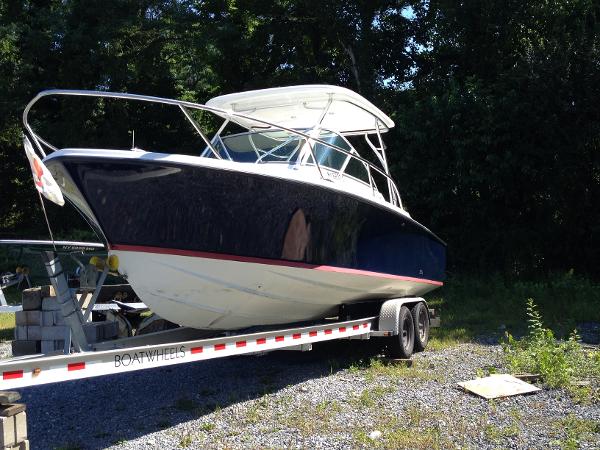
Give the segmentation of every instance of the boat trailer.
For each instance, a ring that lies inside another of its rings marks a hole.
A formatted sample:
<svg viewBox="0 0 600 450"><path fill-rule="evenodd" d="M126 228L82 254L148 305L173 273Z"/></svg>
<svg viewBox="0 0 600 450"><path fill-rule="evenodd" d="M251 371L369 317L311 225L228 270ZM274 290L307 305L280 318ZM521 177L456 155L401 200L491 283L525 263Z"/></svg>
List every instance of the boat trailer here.
<svg viewBox="0 0 600 450"><path fill-rule="evenodd" d="M0 361L0 398L3 391L39 385L194 362L237 355L259 354L279 350L309 351L315 343L340 339L368 340L372 337L384 337L394 347L402 346L412 339L415 351L422 350L427 341L430 326L439 326L439 319L433 310L429 310L424 299L416 297L392 299L381 303L379 314L342 320L342 314L336 319L278 329L271 328L249 332L223 332L215 337L216 332L180 327L175 329L92 343L88 342L84 328L94 306L94 299L84 309L75 296L75 290L69 287L58 257L53 251L46 251L42 253L55 296L65 323L71 330L63 353L29 355ZM101 287L112 264L109 260L96 261L98 275L94 298ZM409 358L412 351L412 344L408 355L391 355ZM406 329L407 323L414 329L413 333ZM421 314L415 315L417 309Z"/></svg>
<svg viewBox="0 0 600 450"><path fill-rule="evenodd" d="M68 283L57 255L51 251L44 251L43 256L48 274L65 322L71 330L70 339L72 347L63 354L47 355L29 355L0 362L0 391L24 387L185 363L236 355L266 352L276 350L311 350L314 343L338 339L368 339L372 337L384 337L399 340L411 338L403 327L402 320L406 320L406 312L420 305L424 306L426 323L416 324L410 320L416 334L428 333L429 327L438 325L439 319L431 316L435 311L427 309L425 299L415 297L394 299L383 302L378 315L347 320L335 320L296 327L239 334L224 331L219 337L214 337L215 333L183 327L136 336L126 337L95 343L88 343L83 327L88 319L99 291L111 264L107 259L100 266L96 289L87 310L83 310ZM419 330L419 325L424 325L426 330ZM206 338L207 333L213 334L210 338ZM416 345L414 350L423 350Z"/></svg>

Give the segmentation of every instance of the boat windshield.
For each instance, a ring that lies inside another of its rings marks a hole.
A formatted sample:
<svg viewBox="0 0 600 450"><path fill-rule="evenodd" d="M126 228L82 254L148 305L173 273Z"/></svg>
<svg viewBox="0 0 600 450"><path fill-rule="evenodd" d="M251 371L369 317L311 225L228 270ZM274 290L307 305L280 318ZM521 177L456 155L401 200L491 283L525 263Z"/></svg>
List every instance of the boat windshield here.
<svg viewBox="0 0 600 450"><path fill-rule="evenodd" d="M324 144L317 142L314 147L314 153L319 164L319 165L340 171L344 167L345 163L349 156L346 154ZM336 134L328 132L322 132L319 136L320 140L330 144L332 144L345 150L351 152L353 149L344 138ZM309 157L309 163L313 163L313 159Z"/></svg>
<svg viewBox="0 0 600 450"><path fill-rule="evenodd" d="M221 158L243 163L295 163L308 148L304 146L306 140L300 136L282 131L270 131L258 132L254 131L223 136L217 134L211 142L214 148ZM340 172L344 171L346 176L350 176L365 183L369 182L368 170L367 166L343 152L319 142L314 142L313 151L319 166ZM319 140L355 154L357 153L345 138L338 134L323 130L318 135ZM215 154L207 147L201 156L212 158L216 158ZM314 165L313 155L309 153L305 164Z"/></svg>
<svg viewBox="0 0 600 450"><path fill-rule="evenodd" d="M305 141L302 137L285 132L279 131L267 131L263 132L254 132L242 133L225 136L218 135L213 139L212 144L222 158L238 162L281 162L288 163L296 160ZM216 157L208 148L204 151L202 156Z"/></svg>

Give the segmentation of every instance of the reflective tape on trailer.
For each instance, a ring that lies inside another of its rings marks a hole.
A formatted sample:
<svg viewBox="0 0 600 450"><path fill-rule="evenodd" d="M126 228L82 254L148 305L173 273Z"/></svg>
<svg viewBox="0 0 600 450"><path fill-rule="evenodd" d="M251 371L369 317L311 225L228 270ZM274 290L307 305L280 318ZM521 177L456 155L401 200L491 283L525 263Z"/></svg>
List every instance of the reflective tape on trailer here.
<svg viewBox="0 0 600 450"><path fill-rule="evenodd" d="M14 360L10 360L0 363L0 372L2 376L0 383L0 390L72 380L191 362L229 356L268 351L293 347L329 340L367 335L371 332L375 318L371 318L298 328L191 341L109 350Z"/></svg>

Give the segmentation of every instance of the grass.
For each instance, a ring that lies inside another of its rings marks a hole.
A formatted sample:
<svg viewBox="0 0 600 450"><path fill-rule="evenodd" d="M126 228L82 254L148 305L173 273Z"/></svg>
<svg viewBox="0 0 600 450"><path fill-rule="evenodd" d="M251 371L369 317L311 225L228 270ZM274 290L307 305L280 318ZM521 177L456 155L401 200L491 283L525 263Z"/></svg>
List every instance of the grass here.
<svg viewBox="0 0 600 450"><path fill-rule="evenodd" d="M338 401L325 401L321 402L315 406L313 403L306 401L300 401L296 408L279 417L279 423L284 427L290 429L296 429L301 435L306 437L317 434L332 433L344 430L344 424L340 423L337 419L338 414L342 411L342 407Z"/></svg>
<svg viewBox="0 0 600 450"><path fill-rule="evenodd" d="M600 433L600 422L586 419L577 418L574 414L569 414L566 418L555 422L556 429L564 430L565 437L555 442L555 444L558 444L561 448L570 450L578 449L582 443L593 443Z"/></svg>
<svg viewBox="0 0 600 450"><path fill-rule="evenodd" d="M250 406L247 411L244 421L248 424L254 424L258 423L261 419L263 415L265 409L266 408L259 403L260 402L256 402Z"/></svg>
<svg viewBox="0 0 600 450"><path fill-rule="evenodd" d="M413 423L407 422L401 418L386 416L388 417L381 416L374 428L382 433L380 438L376 439L371 439L370 434L367 430L361 429L354 431L353 436L354 445L366 448L374 448L413 449L417 450L424 449L440 449L448 447L443 439L441 429L435 425L415 426Z"/></svg>
<svg viewBox="0 0 600 450"><path fill-rule="evenodd" d="M187 433L183 434L180 440L179 445L180 448L186 448L190 446L193 442L193 437L190 433Z"/></svg>
<svg viewBox="0 0 600 450"><path fill-rule="evenodd" d="M581 402L596 402L600 393L595 389L576 386L576 382L583 380L589 381L591 386L597 386L600 379L600 352L584 349L579 343L575 330L567 340L556 340L553 331L545 327L542 317L534 301L530 298L527 303L528 333L522 340L516 340L510 333L506 333L506 339L503 345L506 360L512 372L524 372L539 373L545 385L551 388L565 388L570 391L575 399Z"/></svg>
<svg viewBox="0 0 600 450"><path fill-rule="evenodd" d="M0 342L10 341L14 339L15 317L15 313L4 313L0 315Z"/></svg>
<svg viewBox="0 0 600 450"><path fill-rule="evenodd" d="M359 408L372 408L376 407L381 399L387 394L389 394L395 391L394 387L386 386L374 386L376 387L364 389L359 396L351 399L350 403L355 406Z"/></svg>
<svg viewBox="0 0 600 450"><path fill-rule="evenodd" d="M528 298L534 298L548 326L559 336L567 336L575 327L577 322L593 321L600 322L600 284L568 272L550 276L545 280L539 281L507 280L497 275L487 277L451 276L442 288L431 293L427 298L429 306L439 311L442 321L442 328L432 330L431 348L435 349L470 341L479 334L508 330L518 332L524 332L526 327L526 318L525 303Z"/></svg>
<svg viewBox="0 0 600 450"><path fill-rule="evenodd" d="M206 422L202 424L201 423L200 430L208 433L215 429L215 427L216 427L214 423Z"/></svg>
<svg viewBox="0 0 600 450"><path fill-rule="evenodd" d="M383 377L393 381L397 381L401 379L415 379L427 381L441 378L441 375L437 374L431 370L421 367L416 360L411 368L400 364L388 364L377 358L371 358L367 360L360 360L350 366L349 373L361 374L369 382L375 381L381 377Z"/></svg>
<svg viewBox="0 0 600 450"><path fill-rule="evenodd" d="M514 420L511 425L505 426L498 426L493 424L489 424L485 426L484 431L485 436L490 442L498 443L506 438L515 437L520 434L520 429L518 423Z"/></svg>
<svg viewBox="0 0 600 450"><path fill-rule="evenodd" d="M464 327L449 328L450 324L446 324L442 321L442 327L430 329L430 339L427 346L427 350L437 351L453 347L461 343L470 342L475 338L475 334L473 330L470 330Z"/></svg>

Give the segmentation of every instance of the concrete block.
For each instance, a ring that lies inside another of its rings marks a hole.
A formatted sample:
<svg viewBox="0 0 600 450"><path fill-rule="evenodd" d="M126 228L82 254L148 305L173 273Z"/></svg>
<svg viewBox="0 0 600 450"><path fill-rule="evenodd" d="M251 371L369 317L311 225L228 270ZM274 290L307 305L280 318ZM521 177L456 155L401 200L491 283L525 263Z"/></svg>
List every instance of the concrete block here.
<svg viewBox="0 0 600 450"><path fill-rule="evenodd" d="M41 298L50 297L55 297L56 295L54 288L52 285L45 285L40 287Z"/></svg>
<svg viewBox="0 0 600 450"><path fill-rule="evenodd" d="M15 313L15 324L18 326L27 325L27 315L28 311L18 311L16 312Z"/></svg>
<svg viewBox="0 0 600 450"><path fill-rule="evenodd" d="M26 410L26 404L10 403L8 404L4 404L0 406L0 416L7 417L11 417L16 415Z"/></svg>
<svg viewBox="0 0 600 450"><path fill-rule="evenodd" d="M42 316L40 311L35 310L31 311L17 311L15 314L15 321L16 325L37 325L37 326L41 325Z"/></svg>
<svg viewBox="0 0 600 450"><path fill-rule="evenodd" d="M41 348L41 352L45 354L51 353L64 350L64 340L42 340L41 342L40 340Z"/></svg>
<svg viewBox="0 0 600 450"><path fill-rule="evenodd" d="M64 340L66 336L68 331L68 327L64 326L53 326L49 327L41 327L41 335L40 340Z"/></svg>
<svg viewBox="0 0 600 450"><path fill-rule="evenodd" d="M94 322L88 323L83 325L87 340L91 343L100 341L106 339L110 339L118 335L118 323L110 321L103 321L99 322Z"/></svg>
<svg viewBox="0 0 600 450"><path fill-rule="evenodd" d="M26 326L27 330L27 339L30 340L41 340L42 338L42 332L41 334L42 327L40 326L33 325L30 325Z"/></svg>
<svg viewBox="0 0 600 450"><path fill-rule="evenodd" d="M42 305L41 309L44 311L59 311L60 309L60 305L57 300L56 297L46 297L42 299Z"/></svg>
<svg viewBox="0 0 600 450"><path fill-rule="evenodd" d="M16 443L15 438L15 422L14 417L0 417L0 447L7 447L12 446Z"/></svg>
<svg viewBox="0 0 600 450"><path fill-rule="evenodd" d="M55 311L41 311L42 315L41 325L44 326L51 326L55 325L55 321L54 316Z"/></svg>
<svg viewBox="0 0 600 450"><path fill-rule="evenodd" d="M53 340L41 340L40 343L41 349L41 353L46 354L47 354L51 353L55 351L55 341Z"/></svg>
<svg viewBox="0 0 600 450"><path fill-rule="evenodd" d="M36 354L40 353L40 341L20 340L16 340L12 342L12 356L20 356L27 355Z"/></svg>
<svg viewBox="0 0 600 450"><path fill-rule="evenodd" d="M118 323L115 321L106 321L104 326L104 339L112 339L118 337L119 329Z"/></svg>
<svg viewBox="0 0 600 450"><path fill-rule="evenodd" d="M15 426L14 424L15 432L15 442L18 443L27 440L27 429L26 412L24 411L13 416L15 421Z"/></svg>
<svg viewBox="0 0 600 450"><path fill-rule="evenodd" d="M42 311L28 311L27 316L27 318L29 325L41 325L42 317Z"/></svg>
<svg viewBox="0 0 600 450"><path fill-rule="evenodd" d="M22 306L24 311L36 310L40 310L42 303L41 288L39 287L32 288L23 290L22 295Z"/></svg>
<svg viewBox="0 0 600 450"><path fill-rule="evenodd" d="M103 340L110 339L117 337L119 331L117 322L107 321L103 321L99 322L93 322L84 324L84 328L86 335L86 337L89 343L95 343Z"/></svg>
<svg viewBox="0 0 600 450"><path fill-rule="evenodd" d="M23 340L27 340L27 326L23 325L17 325L15 328L14 337L15 335L15 340L19 340L19 341Z"/></svg>
<svg viewBox="0 0 600 450"><path fill-rule="evenodd" d="M14 403L21 399L21 396L19 392L15 391L0 391L0 403L1 405Z"/></svg>
<svg viewBox="0 0 600 450"><path fill-rule="evenodd" d="M104 322L92 322L83 325L84 330L88 343L94 343L98 342L102 340L104 336L104 330L103 326Z"/></svg>
<svg viewBox="0 0 600 450"><path fill-rule="evenodd" d="M54 319L54 324L57 325L65 325L64 318L61 311L60 310L58 311L53 311Z"/></svg>

